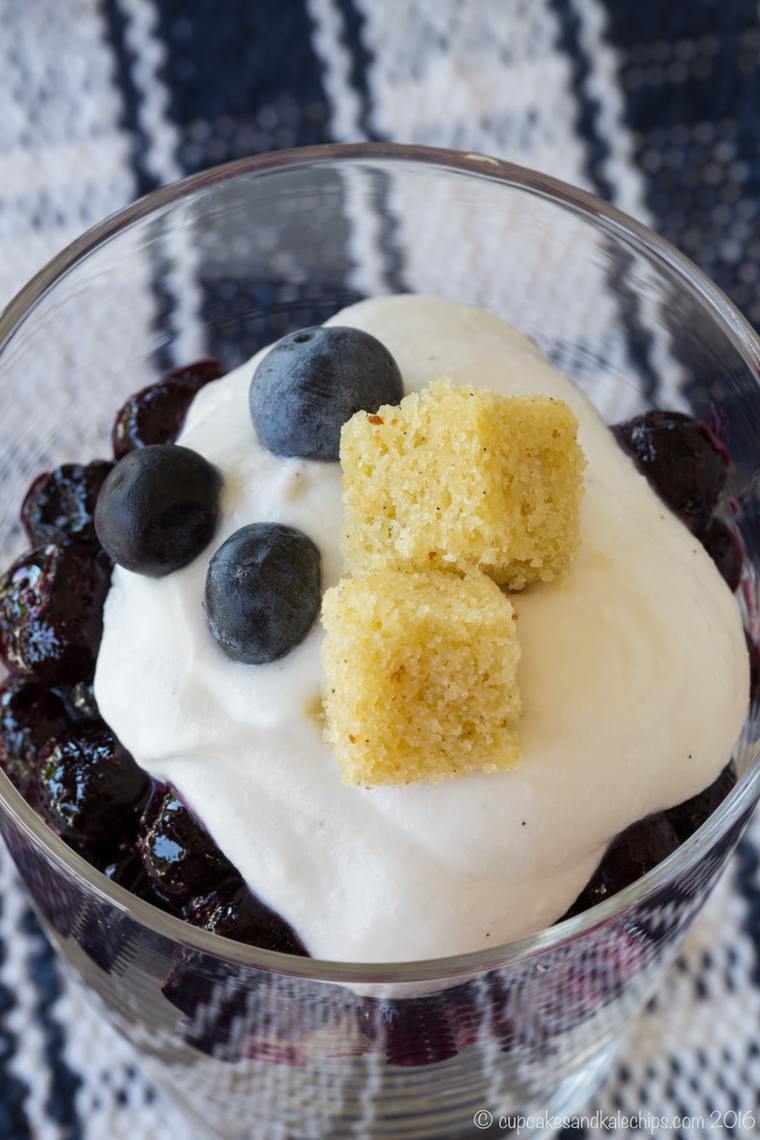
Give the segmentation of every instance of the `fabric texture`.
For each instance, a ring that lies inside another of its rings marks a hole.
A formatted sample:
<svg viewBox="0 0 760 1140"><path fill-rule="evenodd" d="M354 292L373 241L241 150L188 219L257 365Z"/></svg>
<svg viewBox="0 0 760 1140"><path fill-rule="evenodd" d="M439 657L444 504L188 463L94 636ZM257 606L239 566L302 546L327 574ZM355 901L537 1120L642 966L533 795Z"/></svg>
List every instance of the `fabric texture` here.
<svg viewBox="0 0 760 1140"><path fill-rule="evenodd" d="M586 187L653 226L704 268L756 326L760 325L760 16L756 0L695 0L666 4L655 0L212 0L4 0L0 14L0 307L52 255L94 222L149 190L191 172L251 153L325 141L389 140L456 147L506 158ZM742 1118L760 1105L760 823L754 822L660 992L632 1029L613 1074L588 1112L641 1114L641 1134L682 1137L755 1135L757 1126ZM112 1140L164 1136L185 1140L194 1136L180 1116L140 1075L136 1055L87 1005L62 974L17 882L7 855L0 851L0 1140ZM632 1135L637 1129L612 1125L610 1136Z"/></svg>

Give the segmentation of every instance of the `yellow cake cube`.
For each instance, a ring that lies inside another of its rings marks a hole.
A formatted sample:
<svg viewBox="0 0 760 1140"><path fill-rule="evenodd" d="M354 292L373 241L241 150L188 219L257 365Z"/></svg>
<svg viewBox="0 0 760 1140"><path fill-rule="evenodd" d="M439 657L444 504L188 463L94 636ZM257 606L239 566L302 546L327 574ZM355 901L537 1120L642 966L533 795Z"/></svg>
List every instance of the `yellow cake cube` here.
<svg viewBox="0 0 760 1140"><path fill-rule="evenodd" d="M464 577L439 571L408 572L386 568L359 579L345 579L325 594L323 602L326 741L338 760L345 783L371 786L433 781L474 772L496 772L514 767L518 760L517 723L521 710L517 673L520 656L515 609L500 589L485 575L473 571Z"/></svg>
<svg viewBox="0 0 760 1140"><path fill-rule="evenodd" d="M455 386L441 378L424 390L404 397L399 406L382 406L376 414L358 412L343 426L341 438L345 516L344 551L350 573L360 574L385 566L464 570L479 568L498 583L517 590L536 580L550 581L566 570L577 547L585 461L577 436L577 419L566 403L546 396L502 396L488 391Z"/></svg>

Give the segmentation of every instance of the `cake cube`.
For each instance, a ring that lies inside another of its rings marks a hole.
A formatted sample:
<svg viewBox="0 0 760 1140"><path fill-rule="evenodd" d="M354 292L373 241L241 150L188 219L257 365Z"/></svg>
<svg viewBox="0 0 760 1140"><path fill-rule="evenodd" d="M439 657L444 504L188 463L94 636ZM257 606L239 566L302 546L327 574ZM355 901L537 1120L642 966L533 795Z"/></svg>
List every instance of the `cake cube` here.
<svg viewBox="0 0 760 1140"><path fill-rule="evenodd" d="M343 427L341 438L345 516L344 551L350 573L359 574L387 565L410 568L479 569L509 589L519 589L536 580L550 581L566 570L577 547L585 461L577 436L577 419L565 402L545 396L501 396L488 391L456 386L441 378L424 390L404 397L399 406L382 406L376 414L357 412Z"/></svg>
<svg viewBox="0 0 760 1140"><path fill-rule="evenodd" d="M360 785L401 785L479 772L491 773L512 768L518 763L517 723L521 707L517 674L520 655L515 610L503 592L487 576L475 571L464 576L438 571L408 572L385 568L358 579L345 579L326 593L323 602L326 741L338 760L345 783Z"/></svg>

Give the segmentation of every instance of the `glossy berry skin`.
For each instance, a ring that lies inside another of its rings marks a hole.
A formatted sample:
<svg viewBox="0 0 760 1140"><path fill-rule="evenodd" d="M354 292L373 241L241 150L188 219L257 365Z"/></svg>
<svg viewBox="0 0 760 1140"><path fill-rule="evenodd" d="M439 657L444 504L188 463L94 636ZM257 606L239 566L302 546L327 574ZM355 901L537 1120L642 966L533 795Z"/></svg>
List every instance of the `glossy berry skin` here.
<svg viewBox="0 0 760 1140"><path fill-rule="evenodd" d="M259 523L243 527L232 535L214 554L208 569L205 593L205 605L208 624L213 636L229 658L249 664L263 664L282 658L304 639L318 614L321 600L320 554L312 540L295 528L281 524Z"/></svg>
<svg viewBox="0 0 760 1140"><path fill-rule="evenodd" d="M72 684L92 677L102 633L102 609L110 584L111 566L106 556L84 543L52 544L27 553L17 560L0 579L0 655L12 673L36 679L47 684Z"/></svg>
<svg viewBox="0 0 760 1140"><path fill-rule="evenodd" d="M130 452L117 464L103 484L96 507L95 526L100 543L114 561L127 569L150 577L161 577L191 563L210 542L217 526L222 479L216 468L197 452L177 445L166 444L146 447Z"/></svg>
<svg viewBox="0 0 760 1140"><path fill-rule="evenodd" d="M73 726L68 733L49 741L40 753L38 767L41 807L52 827L66 840L85 845L112 844L133 839L139 813L149 788L149 779L117 740L103 721L92 724Z"/></svg>
<svg viewBox="0 0 760 1140"><path fill-rule="evenodd" d="M9 677L0 687L0 766L20 793L34 806L37 797L36 780L38 753L50 738L58 736L67 729L68 723L64 705L54 693L31 682Z"/></svg>
<svg viewBox="0 0 760 1140"><path fill-rule="evenodd" d="M172 372L160 381L132 394L119 411L112 430L113 451L116 459L120 459L130 451L147 446L174 442L179 434L192 401L199 390L208 383L221 377L225 372L219 360L205 358Z"/></svg>
<svg viewBox="0 0 760 1140"><path fill-rule="evenodd" d="M667 411L652 411L612 427L616 439L670 510L694 533L698 533L707 525L725 483L728 463L725 451L703 425L686 414Z"/></svg>
<svg viewBox="0 0 760 1140"><path fill-rule="evenodd" d="M658 813L636 822L624 830L611 844L595 873L581 894L564 917L568 917L582 912L610 897L637 880L671 854L682 842L667 813Z"/></svg>
<svg viewBox="0 0 760 1140"><path fill-rule="evenodd" d="M397 404L403 396L403 382L396 362L382 343L364 331L342 326L315 326L289 334L276 343L256 368L250 388L250 411L255 430L262 444L275 454L331 461L339 460L340 428L357 411L375 412L382 404Z"/></svg>
<svg viewBox="0 0 760 1140"><path fill-rule="evenodd" d="M720 518L713 517L699 534L699 538L731 590L735 592L738 588L741 580L744 556L740 541L736 533Z"/></svg>
<svg viewBox="0 0 760 1140"><path fill-rule="evenodd" d="M267 907L238 878L227 881L207 896L194 900L189 907L187 917L190 922L215 934L269 950L305 956L309 956L300 940L291 928L274 912Z"/></svg>
<svg viewBox="0 0 760 1140"><path fill-rule="evenodd" d="M139 826L137 846L144 866L155 888L168 897L186 899L212 890L221 882L235 875L235 870L216 845L210 835L196 819L171 788L158 787L145 809Z"/></svg>
<svg viewBox="0 0 760 1140"><path fill-rule="evenodd" d="M157 891L144 866L139 854L131 844L126 844L105 862L93 860L105 876L145 901L149 902L165 912L174 914L180 917L184 916L183 904L179 901L168 897Z"/></svg>
<svg viewBox="0 0 760 1140"><path fill-rule="evenodd" d="M99 491L113 464L105 461L95 461L87 465L66 464L38 476L31 485L22 504L21 521L33 547L74 539L95 543L94 512Z"/></svg>
<svg viewBox="0 0 760 1140"><path fill-rule="evenodd" d="M76 724L101 719L94 693L93 683L89 681L81 681L70 687L60 686L53 690L63 705L70 723Z"/></svg>
<svg viewBox="0 0 760 1140"><path fill-rule="evenodd" d="M689 838L708 818L726 797L736 783L737 777L733 764L729 764L722 771L714 782L701 792L673 808L668 810L665 814L682 842Z"/></svg>

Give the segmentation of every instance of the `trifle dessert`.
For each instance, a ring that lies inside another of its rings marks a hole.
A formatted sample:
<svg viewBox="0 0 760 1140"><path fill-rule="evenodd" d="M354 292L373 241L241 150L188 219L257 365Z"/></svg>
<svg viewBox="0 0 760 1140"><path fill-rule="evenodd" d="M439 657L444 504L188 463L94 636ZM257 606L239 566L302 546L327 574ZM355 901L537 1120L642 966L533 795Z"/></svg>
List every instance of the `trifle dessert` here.
<svg viewBox="0 0 760 1140"><path fill-rule="evenodd" d="M667 857L703 823L736 781L731 757L748 709L751 658L737 602L743 556L724 489L729 459L715 431L677 411L653 411L608 428L581 391L528 340L490 313L440 299L398 295L360 302L320 326L295 331L231 373L212 360L193 364L132 397L115 418L113 461L65 465L36 479L21 509L31 546L0 582L0 651L10 673L2 688L0 760L12 782L66 841L112 880L188 922L256 946L339 961L396 962L457 955L518 939L608 898Z"/></svg>

